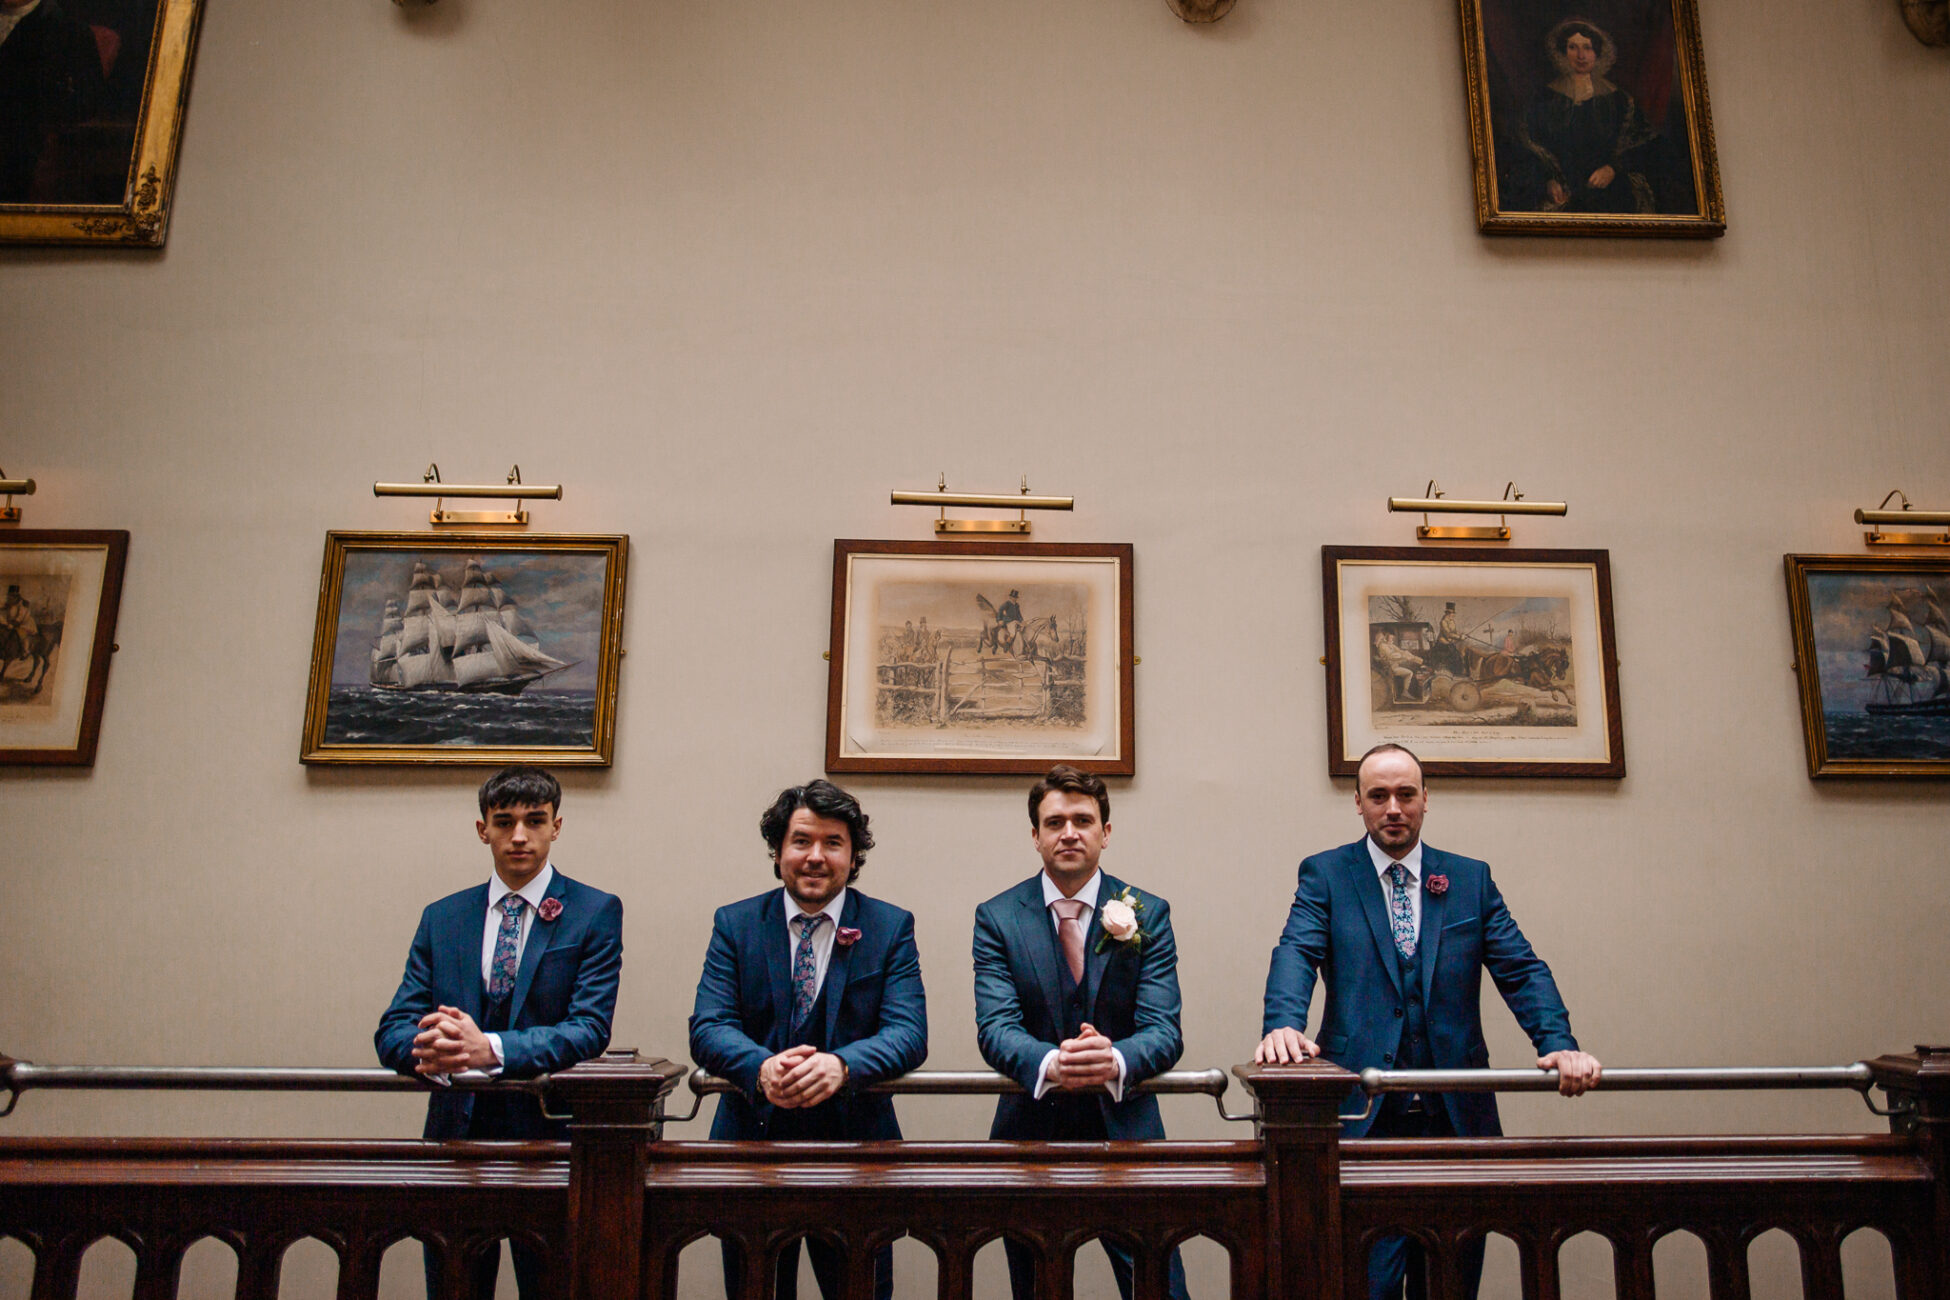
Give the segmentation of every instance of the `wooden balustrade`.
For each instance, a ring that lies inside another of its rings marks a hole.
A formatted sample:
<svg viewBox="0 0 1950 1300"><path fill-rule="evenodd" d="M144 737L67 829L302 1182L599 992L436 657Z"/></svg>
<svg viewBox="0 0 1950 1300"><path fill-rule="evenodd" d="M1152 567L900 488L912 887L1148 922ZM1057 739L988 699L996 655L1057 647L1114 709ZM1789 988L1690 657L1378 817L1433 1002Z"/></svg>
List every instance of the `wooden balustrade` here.
<svg viewBox="0 0 1950 1300"><path fill-rule="evenodd" d="M869 1300L874 1251L905 1235L933 1251L942 1300L970 1297L977 1251L1007 1235L1036 1253L1047 1300L1070 1300L1075 1251L1096 1237L1121 1242L1134 1253L1138 1297L1162 1300L1170 1249L1200 1235L1228 1252L1233 1300L1351 1300L1365 1294L1366 1251L1379 1235L1409 1235L1427 1249L1431 1300L1461 1297L1464 1253L1494 1232L1516 1243L1525 1300L1557 1300L1559 1246L1587 1230L1612 1244L1618 1300L1651 1300L1654 1244L1669 1232L1690 1231L1704 1244L1712 1300L1748 1300L1747 1246L1761 1233L1779 1227L1800 1247L1804 1300L1840 1300L1842 1239L1865 1226L1887 1237L1901 1300L1950 1300L1950 1048L1928 1048L1867 1063L1899 1112L1889 1135L1340 1141L1337 1116L1355 1079L1332 1065L1238 1068L1258 1107L1255 1138L1230 1142L1082 1143L724 1143L662 1140L662 1103L685 1072L670 1062L614 1054L551 1078L547 1104L573 1113L569 1143L0 1139L0 1234L20 1239L36 1255L32 1300L74 1300L83 1252L103 1236L124 1241L137 1257L134 1300L173 1300L185 1250L211 1236L236 1250L238 1300L276 1300L283 1251L308 1236L338 1255L338 1300L373 1300L385 1250L410 1236L428 1244L438 1264L438 1300L460 1300L470 1260L503 1239L524 1240L550 1262L551 1300L672 1300L681 1251L707 1235L739 1246L750 1261L739 1300L764 1300L777 1250L806 1235L829 1240L845 1257L844 1300Z"/></svg>

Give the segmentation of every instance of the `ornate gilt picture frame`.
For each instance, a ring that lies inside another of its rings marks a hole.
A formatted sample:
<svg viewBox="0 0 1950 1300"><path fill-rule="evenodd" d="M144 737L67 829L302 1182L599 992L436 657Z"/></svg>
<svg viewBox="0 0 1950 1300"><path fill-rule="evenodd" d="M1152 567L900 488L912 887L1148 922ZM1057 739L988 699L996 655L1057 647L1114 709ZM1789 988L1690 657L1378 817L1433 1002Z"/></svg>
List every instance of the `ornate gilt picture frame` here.
<svg viewBox="0 0 1950 1300"><path fill-rule="evenodd" d="M939 773L1040 774L1059 761L1102 775L1133 775L1135 768L1133 701L1133 547L1129 544L1072 544L839 540L835 542L830 652L826 770L836 773Z"/></svg>
<svg viewBox="0 0 1950 1300"><path fill-rule="evenodd" d="M620 535L331 532L326 541L301 753L303 763L498 764L513 762L609 766L613 757L628 539Z"/></svg>
<svg viewBox="0 0 1950 1300"><path fill-rule="evenodd" d="M1784 560L1799 692L1810 777L1950 777L1950 621L1950 556L1873 554L1857 555L1789 555Z"/></svg>
<svg viewBox="0 0 1950 1300"><path fill-rule="evenodd" d="M121 530L20 530L0 534L0 765L93 766L97 752L130 534Z"/></svg>
<svg viewBox="0 0 1950 1300"><path fill-rule="evenodd" d="M1725 234L1725 216L1695 0L1460 0L1478 225L1482 233L1711 238Z"/></svg>
<svg viewBox="0 0 1950 1300"><path fill-rule="evenodd" d="M0 33L0 242L161 247L167 234L180 141L203 0L43 0Z"/></svg>
<svg viewBox="0 0 1950 1300"><path fill-rule="evenodd" d="M1329 546L1322 549L1330 775L1354 776L1362 754L1379 742L1401 743L1417 754L1428 776L1555 777L1624 777L1625 763L1608 551L1524 549L1490 551L1467 547L1366 548Z"/></svg>

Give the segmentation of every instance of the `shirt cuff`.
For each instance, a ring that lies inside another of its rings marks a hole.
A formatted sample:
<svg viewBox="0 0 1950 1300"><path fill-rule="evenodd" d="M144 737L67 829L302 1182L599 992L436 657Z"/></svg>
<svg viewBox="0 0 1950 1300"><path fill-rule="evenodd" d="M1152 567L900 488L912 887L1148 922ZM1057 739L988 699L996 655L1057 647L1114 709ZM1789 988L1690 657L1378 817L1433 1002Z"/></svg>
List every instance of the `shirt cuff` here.
<svg viewBox="0 0 1950 1300"><path fill-rule="evenodd" d="M1122 1102L1127 1072L1127 1065L1121 1050L1112 1047L1112 1051L1117 1067L1116 1077L1105 1085L1112 1102Z"/></svg>
<svg viewBox="0 0 1950 1300"><path fill-rule="evenodd" d="M1033 1099L1040 1100L1054 1087L1050 1072L1058 1056L1058 1049L1051 1049L1045 1056L1040 1065L1035 1088L1032 1095Z"/></svg>
<svg viewBox="0 0 1950 1300"><path fill-rule="evenodd" d="M503 1049L500 1033L487 1033L485 1036L494 1058L494 1064L481 1071L489 1077L498 1077L505 1065L505 1055Z"/></svg>

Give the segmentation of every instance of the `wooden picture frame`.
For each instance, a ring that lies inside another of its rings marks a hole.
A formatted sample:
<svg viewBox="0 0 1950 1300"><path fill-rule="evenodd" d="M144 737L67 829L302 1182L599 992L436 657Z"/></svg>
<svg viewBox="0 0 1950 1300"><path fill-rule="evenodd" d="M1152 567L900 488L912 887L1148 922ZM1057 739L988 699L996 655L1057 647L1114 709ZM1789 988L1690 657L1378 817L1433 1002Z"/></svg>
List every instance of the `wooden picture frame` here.
<svg viewBox="0 0 1950 1300"><path fill-rule="evenodd" d="M122 530L20 530L0 533L0 765L93 766L97 751L130 534Z"/></svg>
<svg viewBox="0 0 1950 1300"><path fill-rule="evenodd" d="M1133 546L1129 544L1053 544L1020 542L835 540L831 622L826 770L835 773L934 773L1039 775L1060 761L1103 776L1135 773L1133 694Z"/></svg>
<svg viewBox="0 0 1950 1300"><path fill-rule="evenodd" d="M524 535L501 532L413 533L335 531L327 534L301 751L304 763L609 765L613 759L628 541L623 535Z"/></svg>
<svg viewBox="0 0 1950 1300"><path fill-rule="evenodd" d="M161 247L166 239L182 129L203 0L42 0L0 42L0 243L68 244Z"/></svg>
<svg viewBox="0 0 1950 1300"><path fill-rule="evenodd" d="M1482 233L1713 238L1724 234L1726 223L1695 0L1459 0L1478 224Z"/></svg>
<svg viewBox="0 0 1950 1300"><path fill-rule="evenodd" d="M1950 777L1950 628L1944 613L1950 602L1950 554L1787 555L1783 556L1809 777Z"/></svg>
<svg viewBox="0 0 1950 1300"><path fill-rule="evenodd" d="M1417 753L1428 776L1622 778L1626 773L1608 551L1590 550L1327 546L1322 551L1330 775L1355 776L1361 756L1375 744L1394 741Z"/></svg>

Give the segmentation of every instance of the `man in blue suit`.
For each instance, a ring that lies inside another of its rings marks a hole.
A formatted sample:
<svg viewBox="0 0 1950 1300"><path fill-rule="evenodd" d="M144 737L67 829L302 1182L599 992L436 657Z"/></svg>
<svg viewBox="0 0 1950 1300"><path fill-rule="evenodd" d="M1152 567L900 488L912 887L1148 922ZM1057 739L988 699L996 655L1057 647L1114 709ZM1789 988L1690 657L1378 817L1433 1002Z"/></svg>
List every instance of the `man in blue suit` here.
<svg viewBox="0 0 1950 1300"><path fill-rule="evenodd" d="M1368 834L1362 840L1303 860L1288 921L1272 956L1265 994L1263 1038L1254 1058L1261 1063L1301 1062L1320 1054L1349 1070L1485 1068L1489 1062L1480 1016L1480 983L1485 969L1539 1054L1538 1068L1559 1071L1561 1093L1575 1097L1600 1081L1601 1063L1579 1048L1551 972L1526 941L1498 891L1486 863L1433 849L1419 840L1428 794L1418 759L1401 745L1382 744L1369 751L1358 767L1356 798ZM1493 1094L1388 1094L1367 1119L1343 1123L1344 1137L1495 1136L1501 1134ZM1419 1277L1419 1249L1399 1236L1376 1243L1369 1264L1370 1300L1399 1296L1413 1255ZM1317 971L1326 977L1327 999L1317 1041L1303 1035ZM1474 1297L1483 1261L1480 1240L1462 1263L1469 1295Z"/></svg>
<svg viewBox="0 0 1950 1300"><path fill-rule="evenodd" d="M477 833L492 854L493 872L488 882L438 900L424 909L395 998L380 1019L374 1042L383 1065L445 1085L450 1075L470 1071L522 1079L565 1069L601 1053L608 1042L620 976L622 907L619 898L571 880L553 868L549 852L561 829L559 783L541 768L516 766L498 772L480 788ZM545 1118L533 1096L457 1093L442 1089L431 1097L423 1135L427 1139L556 1139L566 1136L565 1125ZM538 1300L542 1293L541 1260L519 1242L512 1249L523 1300ZM493 1296L499 1254L490 1252L475 1263L474 1296ZM429 1295L437 1288L437 1270L428 1258Z"/></svg>
<svg viewBox="0 0 1950 1300"><path fill-rule="evenodd" d="M1183 1051L1176 953L1167 902L1101 872L1098 862L1110 835L1108 792L1102 778L1059 764L1031 789L1027 800L1033 840L1044 866L1039 874L980 905L975 916L973 955L978 1042L983 1059L1025 1090L999 1099L989 1137L1016 1141L1162 1139L1165 1135L1155 1096L1132 1094L1137 1084L1172 1067ZM1029 1249L1004 1239L1015 1300L1035 1300L1036 1263ZM1133 1294L1130 1252L1107 1240L1104 1244L1123 1300ZM1175 1249L1170 1259L1170 1289L1175 1300L1187 1300L1182 1260Z"/></svg>
<svg viewBox="0 0 1950 1300"><path fill-rule="evenodd" d="M893 1140L902 1137L890 1097L864 1092L870 1084L914 1070L925 1060L927 1033L925 998L912 913L866 896L852 886L873 843L868 817L851 795L825 780L785 789L761 818L760 827L782 887L717 910L690 1021L690 1052L699 1066L736 1084L738 1092L721 1097L710 1137L735 1140ZM844 1259L831 1245L812 1237L807 1248L823 1297L839 1300ZM795 1300L799 1251L796 1241L781 1252L775 1276L776 1300ZM727 1295L739 1295L745 1260L729 1241L722 1247ZM883 1246L874 1260L876 1300L892 1295L892 1250Z"/></svg>

